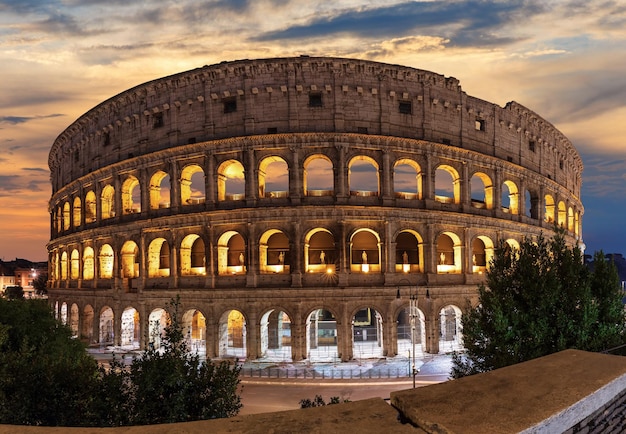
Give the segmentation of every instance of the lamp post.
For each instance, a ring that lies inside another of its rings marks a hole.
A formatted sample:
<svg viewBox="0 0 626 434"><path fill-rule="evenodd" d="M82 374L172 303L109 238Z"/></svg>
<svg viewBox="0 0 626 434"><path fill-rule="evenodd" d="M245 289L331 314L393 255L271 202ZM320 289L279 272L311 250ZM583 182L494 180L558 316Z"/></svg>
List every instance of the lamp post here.
<svg viewBox="0 0 626 434"><path fill-rule="evenodd" d="M415 286L415 293L413 293L413 289L410 282L406 279L402 279L397 283L407 282L409 287L409 313L411 332L411 337L412 353L410 356L412 359L411 374L413 378L413 388L416 388L416 376L419 371L416 367L415 360L415 350L416 340L415 335L417 322L419 317L418 312L418 298L417 283ZM397 291L396 298L400 299L400 286L398 286Z"/></svg>

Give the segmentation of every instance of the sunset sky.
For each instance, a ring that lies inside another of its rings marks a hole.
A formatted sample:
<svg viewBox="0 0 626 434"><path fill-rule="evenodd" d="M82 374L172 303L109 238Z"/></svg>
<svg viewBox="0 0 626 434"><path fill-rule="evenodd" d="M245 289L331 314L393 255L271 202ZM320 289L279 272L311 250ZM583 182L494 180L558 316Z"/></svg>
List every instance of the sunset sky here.
<svg viewBox="0 0 626 434"><path fill-rule="evenodd" d="M458 78L465 93L503 106L514 99L552 123L569 138L582 156L584 166L582 200L584 205L583 238L588 252L626 253L626 29L626 2L609 0L533 1L455 1L335 0L331 2L302 0L149 0L0 0L0 259L8 261L17 257L38 261L47 260L45 246L50 236L48 202L50 195L48 152L55 138L78 117L102 101L142 82L194 68L230 60L302 55L351 57L404 65Z"/></svg>

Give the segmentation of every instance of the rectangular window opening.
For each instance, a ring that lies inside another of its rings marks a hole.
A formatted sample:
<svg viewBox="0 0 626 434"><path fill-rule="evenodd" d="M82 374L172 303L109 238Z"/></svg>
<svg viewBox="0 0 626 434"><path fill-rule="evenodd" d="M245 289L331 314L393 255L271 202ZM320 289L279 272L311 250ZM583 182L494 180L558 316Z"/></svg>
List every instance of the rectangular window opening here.
<svg viewBox="0 0 626 434"><path fill-rule="evenodd" d="M475 124L475 129L478 131L485 131L485 120L483 119L476 119Z"/></svg>
<svg viewBox="0 0 626 434"><path fill-rule="evenodd" d="M322 107L322 96L321 92L311 92L309 95L309 107Z"/></svg>
<svg viewBox="0 0 626 434"><path fill-rule="evenodd" d="M155 113L153 116L153 128L159 128L164 126L164 124L163 113L159 112L160 113Z"/></svg>
<svg viewBox="0 0 626 434"><path fill-rule="evenodd" d="M412 102L410 101L399 101L399 113L404 114L412 114Z"/></svg>
<svg viewBox="0 0 626 434"><path fill-rule="evenodd" d="M277 127L268 127L267 130L267 134L277 134L278 132L278 131Z"/></svg>
<svg viewBox="0 0 626 434"><path fill-rule="evenodd" d="M529 141L528 147L531 152L535 152L535 142L533 141Z"/></svg>
<svg viewBox="0 0 626 434"><path fill-rule="evenodd" d="M368 128L366 127L357 127L357 132L360 134L368 134Z"/></svg>
<svg viewBox="0 0 626 434"><path fill-rule="evenodd" d="M230 98L225 98L222 100L223 104L223 112L224 114L231 113L235 112L237 109L237 103L236 98L232 97Z"/></svg>

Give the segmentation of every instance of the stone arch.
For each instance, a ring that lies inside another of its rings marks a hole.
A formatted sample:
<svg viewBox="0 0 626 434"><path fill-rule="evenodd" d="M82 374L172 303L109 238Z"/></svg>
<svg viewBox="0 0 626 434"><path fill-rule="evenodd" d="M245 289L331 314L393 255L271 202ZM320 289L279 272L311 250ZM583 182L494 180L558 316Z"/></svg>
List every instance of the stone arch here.
<svg viewBox="0 0 626 434"><path fill-rule="evenodd" d="M60 322L65 325L68 325L68 315L67 302L62 302L60 308Z"/></svg>
<svg viewBox="0 0 626 434"><path fill-rule="evenodd" d="M410 359L413 355L418 356L422 356L425 351L426 334L425 321L425 314L415 305L413 306L409 304L409 306L403 305L396 315L397 341L397 355L407 355Z"/></svg>
<svg viewBox="0 0 626 434"><path fill-rule="evenodd" d="M574 232L574 212L572 208L573 207L568 207L567 216L567 227L568 231L573 232Z"/></svg>
<svg viewBox="0 0 626 434"><path fill-rule="evenodd" d="M180 248L180 265L181 275L206 275L206 258L204 241L198 234L189 234L183 238Z"/></svg>
<svg viewBox="0 0 626 434"><path fill-rule="evenodd" d="M334 189L334 169L332 160L324 154L315 154L306 158L303 164L303 190L305 196L332 196Z"/></svg>
<svg viewBox="0 0 626 434"><path fill-rule="evenodd" d="M99 320L99 338L98 342L101 344L108 344L113 345L115 336L114 321L114 314L112 308L108 306L104 306L100 311Z"/></svg>
<svg viewBox="0 0 626 434"><path fill-rule="evenodd" d="M66 251L63 251L61 255L60 265L60 269L61 279L65 281L68 277L68 255Z"/></svg>
<svg viewBox="0 0 626 434"><path fill-rule="evenodd" d="M338 334L336 317L335 313L324 308L315 308L306 316L306 343L307 357L310 362L335 362L339 359L338 344Z"/></svg>
<svg viewBox="0 0 626 434"><path fill-rule="evenodd" d="M267 311L261 316L260 325L260 355L265 359L283 362L289 362L293 361L292 347L291 342L291 318L289 314L280 308L274 308Z"/></svg>
<svg viewBox="0 0 626 434"><path fill-rule="evenodd" d="M90 246L88 246L83 249L83 280L93 280L95 276L95 256L93 248Z"/></svg>
<svg viewBox="0 0 626 434"><path fill-rule="evenodd" d="M76 196L73 201L72 211L73 213L72 224L74 228L78 228L82 223L81 202L81 198L78 196Z"/></svg>
<svg viewBox="0 0 626 434"><path fill-rule="evenodd" d="M129 175L123 183L121 189L122 210L122 214L125 215L141 212L141 190L139 180L135 176Z"/></svg>
<svg viewBox="0 0 626 434"><path fill-rule="evenodd" d="M127 240L123 245L121 251L121 264L122 278L135 278L139 277L139 249L136 243L131 240Z"/></svg>
<svg viewBox="0 0 626 434"><path fill-rule="evenodd" d="M115 217L115 190L113 186L106 184L102 190L101 197L101 219L107 219Z"/></svg>
<svg viewBox="0 0 626 434"><path fill-rule="evenodd" d="M470 180L471 202L473 207L478 208L493 209L494 193L495 189L491 178L486 174L482 172L475 172Z"/></svg>
<svg viewBox="0 0 626 434"><path fill-rule="evenodd" d="M165 337L165 329L170 323L170 317L167 311L162 308L156 308L150 312L148 320L148 345L157 349L161 347L163 338Z"/></svg>
<svg viewBox="0 0 626 434"><path fill-rule="evenodd" d="M82 319L81 326L81 338L86 340L89 344L93 342L93 334L94 330L93 326L94 316L94 311L93 307L88 303L83 309Z"/></svg>
<svg viewBox="0 0 626 434"><path fill-rule="evenodd" d="M130 306L124 309L121 316L120 343L123 346L135 349L140 347L140 319L139 312L134 307Z"/></svg>
<svg viewBox="0 0 626 434"><path fill-rule="evenodd" d="M401 231L397 234L395 239L396 249L395 253L396 257L395 264L395 271L404 273L423 272L423 265L424 261L423 250L423 240L419 233L410 229L406 229Z"/></svg>
<svg viewBox="0 0 626 434"><path fill-rule="evenodd" d="M206 317L199 309L189 309L182 315L182 323L183 331L189 350L197 354L202 355L206 355Z"/></svg>
<svg viewBox="0 0 626 434"><path fill-rule="evenodd" d="M435 168L435 200L442 203L460 204L461 185L461 182L459 174L455 168L446 164L441 164Z"/></svg>
<svg viewBox="0 0 626 434"><path fill-rule="evenodd" d="M517 186L514 182L510 180L503 181L502 196L502 210L510 214L515 215L519 214L519 191Z"/></svg>
<svg viewBox="0 0 626 434"><path fill-rule="evenodd" d="M487 270L494 254L494 243L488 236L480 235L473 239L472 244L472 254L471 258L472 262L472 272L482 274Z"/></svg>
<svg viewBox="0 0 626 434"><path fill-rule="evenodd" d="M181 206L203 203L205 200L205 176L203 168L197 164L190 164L185 166L181 172L180 183Z"/></svg>
<svg viewBox="0 0 626 434"><path fill-rule="evenodd" d="M170 177L167 173L161 170L157 170L152 176L150 180L149 194L150 202L150 209L155 210L161 208L169 208L171 201L170 191L171 189Z"/></svg>
<svg viewBox="0 0 626 434"><path fill-rule="evenodd" d="M217 187L218 199L219 201L230 200L241 200L245 199L245 169L241 162L237 160L231 159L220 164L217 171Z"/></svg>
<svg viewBox="0 0 626 434"><path fill-rule="evenodd" d="M80 277L80 255L78 249L73 249L70 256L70 269L69 278L73 280L78 280Z"/></svg>
<svg viewBox="0 0 626 434"><path fill-rule="evenodd" d="M244 314L240 311L235 309L225 311L221 316L219 323L219 356L223 358L234 357L244 360L247 356L247 348L246 344L247 332L247 322Z"/></svg>
<svg viewBox="0 0 626 434"><path fill-rule="evenodd" d="M373 272L380 273L382 269L381 264L381 244L379 234L370 229L363 228L355 231L350 238L350 270L353 272L360 272L364 273Z"/></svg>
<svg viewBox="0 0 626 434"><path fill-rule="evenodd" d="M437 273L442 274L457 273L461 273L462 269L462 244L460 238L454 232L444 231L437 238Z"/></svg>
<svg viewBox="0 0 626 434"><path fill-rule="evenodd" d="M114 254L112 247L108 244L103 244L100 249L98 258L99 266L99 277L103 279L108 279L113 278L113 274Z"/></svg>
<svg viewBox="0 0 626 434"><path fill-rule="evenodd" d="M169 243L163 238L156 238L150 242L148 249L148 277L166 277L170 276L170 252Z"/></svg>
<svg viewBox="0 0 626 434"><path fill-rule="evenodd" d="M306 272L312 272L325 273L334 272L336 268L335 264L338 259L338 253L336 249L335 240L334 236L331 231L325 228L316 228L309 231L305 236L305 247L304 254L305 268Z"/></svg>
<svg viewBox="0 0 626 434"><path fill-rule="evenodd" d="M286 161L281 156L269 156L262 159L259 164L258 181L259 193L259 197L264 198L281 198L289 196L289 167Z"/></svg>
<svg viewBox="0 0 626 434"><path fill-rule="evenodd" d="M439 313L440 317L440 326L439 349L439 353L449 353L462 350L463 346L462 325L461 321L462 313L458 307L454 305L447 305L442 308Z"/></svg>
<svg viewBox="0 0 626 434"><path fill-rule="evenodd" d="M550 194L546 194L544 198L545 215L544 220L549 223L551 223L556 222L555 217L555 203L554 199Z"/></svg>
<svg viewBox="0 0 626 434"><path fill-rule="evenodd" d="M86 193L85 198L85 223L91 223L96 221L96 207L97 202L95 193L91 190Z"/></svg>
<svg viewBox="0 0 626 434"><path fill-rule="evenodd" d="M567 221L567 217L566 206L564 202L559 200L558 205L558 213L557 222L558 226L559 226L565 229L567 226L566 227Z"/></svg>
<svg viewBox="0 0 626 434"><path fill-rule="evenodd" d="M277 229L272 229L267 231L261 236L259 245L260 271L263 273L289 273L291 260L289 239L285 233Z"/></svg>
<svg viewBox="0 0 626 434"><path fill-rule="evenodd" d="M384 356L383 333L383 317L377 309L370 307L364 307L356 311L351 317L353 354L355 359L363 359L380 358Z"/></svg>
<svg viewBox="0 0 626 434"><path fill-rule="evenodd" d="M244 274L246 271L247 258L245 240L239 232L235 231L227 231L220 236L218 240L218 275L239 274Z"/></svg>
<svg viewBox="0 0 626 434"><path fill-rule="evenodd" d="M71 225L71 221L70 204L67 200L63 205L63 219L62 217L63 225L63 230L66 231L70 229Z"/></svg>
<svg viewBox="0 0 626 434"><path fill-rule="evenodd" d="M422 199L423 184L421 166L415 161L408 158L403 158L397 160L394 164L393 173L394 191L396 197L406 199Z"/></svg>
<svg viewBox="0 0 626 434"><path fill-rule="evenodd" d="M378 162L371 157L364 155L357 155L350 160L348 166L348 180L350 195L357 196L378 196L380 193L380 186L379 167Z"/></svg>

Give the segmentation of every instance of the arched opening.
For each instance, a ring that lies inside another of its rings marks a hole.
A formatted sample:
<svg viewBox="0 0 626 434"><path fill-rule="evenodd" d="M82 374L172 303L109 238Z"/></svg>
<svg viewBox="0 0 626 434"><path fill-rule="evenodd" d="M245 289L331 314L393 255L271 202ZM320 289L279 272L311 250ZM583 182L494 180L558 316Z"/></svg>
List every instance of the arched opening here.
<svg viewBox="0 0 626 434"><path fill-rule="evenodd" d="M102 219L107 219L115 217L114 198L115 189L111 185L107 185L102 189L101 198L101 215Z"/></svg>
<svg viewBox="0 0 626 434"><path fill-rule="evenodd" d="M186 311L183 316L182 321L183 330L189 350L199 355L204 356L206 353L206 319L202 312L195 309Z"/></svg>
<svg viewBox="0 0 626 434"><path fill-rule="evenodd" d="M420 236L416 232L409 230L405 230L400 232L396 238L396 258L395 271L398 272L408 273L415 272L422 272L423 256L422 241Z"/></svg>
<svg viewBox="0 0 626 434"><path fill-rule="evenodd" d="M264 314L261 318L260 325L260 333L261 343L260 347L261 355L264 359L283 362L292 362L291 332L291 320L286 312L276 309L272 309Z"/></svg>
<svg viewBox="0 0 626 434"><path fill-rule="evenodd" d="M559 200L558 205L558 226L563 227L561 228L566 228L567 218L566 210L566 206L564 202Z"/></svg>
<svg viewBox="0 0 626 434"><path fill-rule="evenodd" d="M127 307L123 312L121 318L121 331L120 342L122 346L131 348L132 349L139 348L140 334L140 320L138 311L132 307Z"/></svg>
<svg viewBox="0 0 626 434"><path fill-rule="evenodd" d="M243 165L238 160L229 160L224 162L218 167L217 188L219 201L230 200L241 200L245 199L245 173Z"/></svg>
<svg viewBox="0 0 626 434"><path fill-rule="evenodd" d="M67 252L64 251L61 255L60 267L61 269L61 279L65 281L68 277L68 257Z"/></svg>
<svg viewBox="0 0 626 434"><path fill-rule="evenodd" d="M99 325L99 343L112 345L114 342L114 319L113 310L107 306L102 309L100 314Z"/></svg>
<svg viewBox="0 0 626 434"><path fill-rule="evenodd" d="M218 241L218 274L222 275L235 274L244 274L246 271L246 266L247 260L246 255L245 240L237 231L228 231L221 235Z"/></svg>
<svg viewBox="0 0 626 434"><path fill-rule="evenodd" d="M78 196L74 198L73 205L73 226L74 228L78 228L81 224L82 223L81 216L81 200Z"/></svg>
<svg viewBox="0 0 626 434"><path fill-rule="evenodd" d="M305 263L306 271L310 273L334 273L336 270L335 262L338 256L335 247L335 242L333 234L325 228L318 228L309 232L305 238Z"/></svg>
<svg viewBox="0 0 626 434"><path fill-rule="evenodd" d="M502 190L502 211L510 214L515 215L519 214L519 192L517 186L513 181L508 180L503 183Z"/></svg>
<svg viewBox="0 0 626 434"><path fill-rule="evenodd" d="M555 222L555 203L554 199L551 195L547 194L544 198L545 215L544 220L549 223Z"/></svg>
<svg viewBox="0 0 626 434"><path fill-rule="evenodd" d="M330 362L338 360L337 334L337 325L335 317L332 312L324 309L318 309L311 312L307 319L306 326L307 351L309 362Z"/></svg>
<svg viewBox="0 0 626 434"><path fill-rule="evenodd" d="M170 251L168 242L163 238L156 238L149 244L148 253L148 277L166 277L170 276Z"/></svg>
<svg viewBox="0 0 626 434"><path fill-rule="evenodd" d="M304 173L303 171L304 194L307 196L332 196L334 192L334 177L332 161L324 155L317 154L309 157L304 161L303 165Z"/></svg>
<svg viewBox="0 0 626 434"><path fill-rule="evenodd" d="M70 308L69 322L69 326L72 333L72 336L77 337L79 336L79 308L77 304L73 303Z"/></svg>
<svg viewBox="0 0 626 434"><path fill-rule="evenodd" d="M165 310L161 308L157 308L152 311L149 316L148 329L148 345L152 347L150 348L157 349L161 347L163 338L165 337L165 329L170 324L170 320L169 316Z"/></svg>
<svg viewBox="0 0 626 434"><path fill-rule="evenodd" d="M461 243L460 239L456 234L449 232L444 232L437 237L437 258L438 262L437 267L437 272L440 274L461 273L462 267Z"/></svg>
<svg viewBox="0 0 626 434"><path fill-rule="evenodd" d="M272 156L263 159L259 165L259 173L258 177L259 187L259 197L264 198L283 198L289 196L289 177L288 166L283 158L276 156Z"/></svg>
<svg viewBox="0 0 626 434"><path fill-rule="evenodd" d="M493 205L494 187L490 177L486 174L481 172L477 172L472 177L470 181L471 195L471 202L473 207L481 209L492 209Z"/></svg>
<svg viewBox="0 0 626 434"><path fill-rule="evenodd" d="M380 190L379 167L378 163L371 157L360 155L351 159L348 165L348 179L350 195L355 196L378 196Z"/></svg>
<svg viewBox="0 0 626 434"><path fill-rule="evenodd" d="M68 319L67 304L68 303L64 302L61 304L60 315L60 320L62 324L67 325L68 323Z"/></svg>
<svg viewBox="0 0 626 434"><path fill-rule="evenodd" d="M105 244L101 247L98 259L99 263L99 277L103 279L108 279L113 278L114 252L112 248L109 244Z"/></svg>
<svg viewBox="0 0 626 434"><path fill-rule="evenodd" d="M458 172L452 166L446 165L439 165L435 172L435 200L441 203L452 204L460 204L460 178Z"/></svg>
<svg viewBox="0 0 626 434"><path fill-rule="evenodd" d="M263 234L260 240L259 250L261 271L263 273L288 273L290 268L291 258L290 251L289 240L285 234L278 230L269 230Z"/></svg>
<svg viewBox="0 0 626 434"><path fill-rule="evenodd" d="M223 358L233 357L243 359L247 358L246 345L246 339L247 333L246 320L242 312L235 310L230 310L221 315L219 326L219 356Z"/></svg>
<svg viewBox="0 0 626 434"><path fill-rule="evenodd" d="M393 175L394 185L394 190L396 198L409 199L421 199L422 185L422 175L420 166L414 161L410 159L401 159L395 162Z"/></svg>
<svg viewBox="0 0 626 434"><path fill-rule="evenodd" d="M461 311L457 306L451 305L443 307L440 311L440 328L439 351L441 353L449 353L462 350L463 348L462 334L461 317Z"/></svg>
<svg viewBox="0 0 626 434"><path fill-rule="evenodd" d="M425 318L423 312L416 306L413 307L413 311L411 311L411 306L405 306L398 314L396 319L397 329L397 355L407 355L410 360L415 349L415 357L423 356L425 339Z"/></svg>
<svg viewBox="0 0 626 434"><path fill-rule="evenodd" d="M377 233L367 229L360 229L353 234L350 242L351 254L351 271L365 273L372 272L381 273L380 252L380 239Z"/></svg>
<svg viewBox="0 0 626 434"><path fill-rule="evenodd" d="M205 256L205 245L203 240L198 234L189 234L181 241L180 253L181 261L180 266L182 275L206 275Z"/></svg>
<svg viewBox="0 0 626 434"><path fill-rule="evenodd" d="M568 208L567 221L567 225L568 231L573 232L574 230L574 213L572 208L570 207Z"/></svg>
<svg viewBox="0 0 626 434"><path fill-rule="evenodd" d="M136 213L141 213L141 190L139 187L139 180L133 176L129 176L124 182L121 189L122 211L124 215Z"/></svg>
<svg viewBox="0 0 626 434"><path fill-rule="evenodd" d="M494 252L494 246L492 240L485 236L477 236L472 242L472 272L480 274L484 273L487 269L491 260L492 260Z"/></svg>
<svg viewBox="0 0 626 434"><path fill-rule="evenodd" d="M86 305L83 310L83 314L81 326L81 338L86 340L88 344L93 342L94 313L94 308L90 305Z"/></svg>
<svg viewBox="0 0 626 434"><path fill-rule="evenodd" d="M134 241L126 241L122 247L121 252L121 262L122 278L134 278L139 277L139 249L137 245Z"/></svg>
<svg viewBox="0 0 626 434"><path fill-rule="evenodd" d="M181 198L181 203L183 206L203 203L205 200L205 175L203 170L198 164L192 164L185 167L181 172L180 186Z"/></svg>
<svg viewBox="0 0 626 434"><path fill-rule="evenodd" d="M168 174L159 170L154 173L150 180L150 186L149 190L150 200L150 209L169 208L171 201L170 191L171 189L170 178Z"/></svg>
<svg viewBox="0 0 626 434"><path fill-rule="evenodd" d="M353 354L355 358L359 359L378 358L383 357L383 325L382 316L375 309L369 308L363 308L356 312L352 318L353 348Z"/></svg>
<svg viewBox="0 0 626 434"><path fill-rule="evenodd" d="M63 222L63 230L66 231L70 229L71 225L71 221L70 206L69 202L65 202L63 206L63 216L62 220Z"/></svg>
<svg viewBox="0 0 626 434"><path fill-rule="evenodd" d="M80 263L80 257L79 253L77 249L73 249L71 254L70 265L70 279L75 280L79 279L80 277L80 271L79 267Z"/></svg>
<svg viewBox="0 0 626 434"><path fill-rule="evenodd" d="M85 223L91 223L96 221L96 202L97 202L95 193L92 191L88 191L85 197Z"/></svg>
<svg viewBox="0 0 626 434"><path fill-rule="evenodd" d="M94 279L95 273L95 257L93 247L88 246L83 249L83 280L90 280Z"/></svg>

